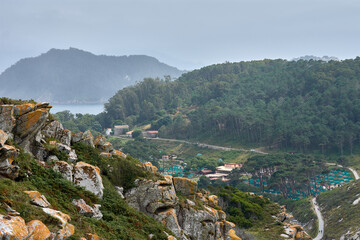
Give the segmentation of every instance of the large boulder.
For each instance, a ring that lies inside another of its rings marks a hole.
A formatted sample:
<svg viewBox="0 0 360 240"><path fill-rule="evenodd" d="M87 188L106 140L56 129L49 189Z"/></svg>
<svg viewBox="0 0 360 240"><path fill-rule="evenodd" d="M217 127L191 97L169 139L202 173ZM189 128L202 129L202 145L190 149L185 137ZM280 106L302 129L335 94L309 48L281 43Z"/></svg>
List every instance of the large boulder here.
<svg viewBox="0 0 360 240"><path fill-rule="evenodd" d="M83 186L87 190L94 193L96 195L102 199L104 186L103 187L102 179L100 174L100 170L99 168L83 162L78 162L74 168L74 172L73 179L74 184L78 186Z"/></svg>
<svg viewBox="0 0 360 240"><path fill-rule="evenodd" d="M56 161L54 164L53 169L57 172L58 172L66 179L72 182L73 182L73 166L68 163L64 161Z"/></svg>
<svg viewBox="0 0 360 240"><path fill-rule="evenodd" d="M114 149L111 143L107 141L105 137L102 135L98 135L94 140L94 144L96 148L100 150L100 152L104 152L109 153L113 151Z"/></svg>
<svg viewBox="0 0 360 240"><path fill-rule="evenodd" d="M51 234L50 230L49 230L45 224L38 220L33 220L27 223L28 233L29 234L27 239L30 240L46 240L50 238Z"/></svg>
<svg viewBox="0 0 360 240"><path fill-rule="evenodd" d="M93 147L95 147L94 143L94 139L90 131L88 130L83 133L82 132L74 134L72 137L72 143L74 143L81 142L89 145Z"/></svg>
<svg viewBox="0 0 360 240"><path fill-rule="evenodd" d="M63 125L59 122L60 121L55 120L45 126L45 127L42 131L45 137L50 138L58 139L60 142L70 147L71 141L72 134L71 136L71 131L67 129L64 129Z"/></svg>
<svg viewBox="0 0 360 240"><path fill-rule="evenodd" d="M24 219L18 216L15 217L11 216L5 216L0 214L0 239L9 240L13 240L11 239L18 240L23 240L27 239L28 235L28 230L26 225Z"/></svg>
<svg viewBox="0 0 360 240"><path fill-rule="evenodd" d="M175 207L177 205L178 201L172 181L172 176L166 176L165 180L154 181L150 180L142 180L137 182L138 186L130 190L125 194L125 198L129 205L136 209L136 210L141 211L152 217L153 217L160 211L166 209Z"/></svg>
<svg viewBox="0 0 360 240"><path fill-rule="evenodd" d="M186 178L178 177L174 177L173 180L174 186L176 191L181 193L182 195L187 196L192 196L196 193L197 189L197 183L194 181Z"/></svg>
<svg viewBox="0 0 360 240"><path fill-rule="evenodd" d="M15 147L7 145L3 145L0 149L0 176L3 176L8 178L13 179L17 178L19 173L19 166L16 165L16 160L18 153L17 149Z"/></svg>

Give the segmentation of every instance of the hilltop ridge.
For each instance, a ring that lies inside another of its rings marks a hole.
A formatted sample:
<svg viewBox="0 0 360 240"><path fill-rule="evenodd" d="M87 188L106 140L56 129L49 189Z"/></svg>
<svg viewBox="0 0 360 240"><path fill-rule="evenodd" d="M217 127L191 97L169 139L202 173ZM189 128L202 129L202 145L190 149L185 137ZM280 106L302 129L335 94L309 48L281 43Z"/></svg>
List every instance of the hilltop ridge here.
<svg viewBox="0 0 360 240"><path fill-rule="evenodd" d="M0 83L2 87L0 91L0 95L4 97L30 99L55 103L103 103L118 91L124 87L132 85L148 77L158 78L162 78L166 75L176 78L180 76L183 72L176 68L160 62L156 58L143 55L115 56L96 55L86 51L74 48L67 49L51 49L47 52L36 57L26 58L22 59L4 71L0 76Z"/></svg>

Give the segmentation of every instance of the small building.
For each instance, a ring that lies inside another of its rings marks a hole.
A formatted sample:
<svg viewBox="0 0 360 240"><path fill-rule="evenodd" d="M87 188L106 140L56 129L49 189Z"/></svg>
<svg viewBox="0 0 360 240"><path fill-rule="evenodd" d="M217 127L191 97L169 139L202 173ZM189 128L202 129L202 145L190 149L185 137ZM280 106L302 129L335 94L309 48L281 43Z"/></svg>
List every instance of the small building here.
<svg viewBox="0 0 360 240"><path fill-rule="evenodd" d="M216 171L217 173L221 173L230 174L230 172L234 169L229 167L223 166L218 166L220 167L216 167Z"/></svg>
<svg viewBox="0 0 360 240"><path fill-rule="evenodd" d="M244 164L235 163L224 163L224 165L226 168L237 169L235 168L240 169L243 165Z"/></svg>
<svg viewBox="0 0 360 240"><path fill-rule="evenodd" d="M143 136L149 138L156 138L158 135L158 131L145 131L144 133L143 131Z"/></svg>
<svg viewBox="0 0 360 240"><path fill-rule="evenodd" d="M115 125L114 128L114 136L117 136L122 135L128 131L129 127L128 125Z"/></svg>
<svg viewBox="0 0 360 240"><path fill-rule="evenodd" d="M127 133L126 131L126 135L128 138L132 138L132 133L135 131L128 131Z"/></svg>
<svg viewBox="0 0 360 240"><path fill-rule="evenodd" d="M110 134L111 136L112 130L111 128L107 128L106 130L105 128L105 134L109 136Z"/></svg>
<svg viewBox="0 0 360 240"><path fill-rule="evenodd" d="M163 155L162 158L163 161L168 161L170 159L169 156L170 155Z"/></svg>

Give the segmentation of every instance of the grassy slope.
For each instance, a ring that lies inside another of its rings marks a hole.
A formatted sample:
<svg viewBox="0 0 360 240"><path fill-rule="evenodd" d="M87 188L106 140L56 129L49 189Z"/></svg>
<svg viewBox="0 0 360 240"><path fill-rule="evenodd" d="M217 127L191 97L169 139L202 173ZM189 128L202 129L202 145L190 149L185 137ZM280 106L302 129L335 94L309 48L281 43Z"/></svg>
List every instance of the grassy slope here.
<svg viewBox="0 0 360 240"><path fill-rule="evenodd" d="M78 239L86 233L95 233L106 239L146 239L149 234L155 234L157 239L167 239L162 231L166 230L161 224L141 213L134 210L127 205L125 201L121 199L107 177L103 175L103 180L105 188L103 199L98 199L96 196L80 187L76 187L70 182L62 178L60 174L54 172L52 169L40 167L29 155L22 153L18 159L21 169L22 177L29 173L29 177L17 182L7 179L0 179L0 201L8 204L20 213L26 222L35 219L43 221L52 231L58 228L57 220L44 213L38 208L30 204L28 196L22 191L29 190L36 190L45 195L53 208L68 214L71 216L71 223L75 226L76 230L74 235L69 239ZM97 220L79 215L76 209L71 203L72 199L77 199L82 198L88 203L98 203L102 205L101 210L104 216L102 220ZM0 214L7 214L3 207L0 204ZM89 162L93 162L90 154L88 157ZM84 153L79 153L79 155L84 157Z"/></svg>
<svg viewBox="0 0 360 240"><path fill-rule="evenodd" d="M330 239L338 239L350 229L350 232L355 230L359 231L360 221L360 210L359 205L352 205L354 200L360 197L360 181L359 180L346 184L339 188L320 194L317 200L320 205L323 214L325 218L325 236Z"/></svg>

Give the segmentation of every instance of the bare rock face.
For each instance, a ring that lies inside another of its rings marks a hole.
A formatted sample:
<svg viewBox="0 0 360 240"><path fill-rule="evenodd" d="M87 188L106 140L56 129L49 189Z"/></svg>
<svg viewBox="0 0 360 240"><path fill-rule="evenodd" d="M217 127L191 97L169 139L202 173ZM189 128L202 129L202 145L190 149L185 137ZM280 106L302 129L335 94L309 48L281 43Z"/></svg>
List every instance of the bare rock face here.
<svg viewBox="0 0 360 240"><path fill-rule="evenodd" d="M23 240L28 239L28 230L26 225L24 219L18 216L14 217L12 216L8 216L0 215L0 239L4 239L5 240L9 239L18 240Z"/></svg>
<svg viewBox="0 0 360 240"><path fill-rule="evenodd" d="M67 129L64 129L63 125L58 121L57 122L56 120L51 122L47 125L45 127L42 131L45 137L49 138L53 138L57 139L62 143L68 146L70 146L71 142L71 131Z"/></svg>
<svg viewBox="0 0 360 240"><path fill-rule="evenodd" d="M0 130L1 128L4 132L11 133L15 125L16 120L14 116L14 105L0 105Z"/></svg>
<svg viewBox="0 0 360 240"><path fill-rule="evenodd" d="M102 179L100 174L100 170L99 168L83 162L78 162L74 168L74 172L73 179L74 184L78 186L83 186L87 190L94 193L96 195L102 199L104 186L103 187Z"/></svg>
<svg viewBox="0 0 360 240"><path fill-rule="evenodd" d="M135 209L144 212L153 217L160 211L175 207L177 205L178 201L171 179L171 176L167 176L166 180L160 181L160 180L155 182L151 180L146 180L138 181L138 187L132 189L125 194L125 198L129 205Z"/></svg>
<svg viewBox="0 0 360 240"><path fill-rule="evenodd" d="M13 179L17 178L19 173L19 166L16 165L16 160L18 153L17 149L15 147L7 145L3 145L0 149L0 176L3 176L8 178Z"/></svg>
<svg viewBox="0 0 360 240"><path fill-rule="evenodd" d="M58 172L66 179L72 182L73 182L73 166L68 163L64 161L56 161L53 167L54 170Z"/></svg>
<svg viewBox="0 0 360 240"><path fill-rule="evenodd" d="M48 103L41 103L37 104L32 104L14 105L14 114L16 121L15 127L14 127L13 131L15 138L15 140L19 145L23 147L26 152L32 153L31 148L32 148L31 144L34 140L34 139L37 134L44 126L47 119L49 115L49 111L51 107Z"/></svg>
<svg viewBox="0 0 360 240"><path fill-rule="evenodd" d="M33 220L27 223L28 233L29 234L27 239L30 240L45 240L50 238L51 234L50 230L47 227L47 226L40 221L38 220Z"/></svg>
<svg viewBox="0 0 360 240"><path fill-rule="evenodd" d="M50 206L50 204L47 200L45 196L40 194L38 191L25 191L25 193L27 193L31 199L30 201L31 203L40 207L45 208Z"/></svg>
<svg viewBox="0 0 360 240"><path fill-rule="evenodd" d="M176 191L179 192L185 196L194 196L197 190L197 183L194 181L186 178L178 177L174 177L173 180L174 186Z"/></svg>
<svg viewBox="0 0 360 240"><path fill-rule="evenodd" d="M174 178L171 176L164 176L166 180L151 181L153 180L140 180L136 181L137 187L130 190L125 194L125 199L127 203L135 209L144 213L149 216L154 218L172 231L178 239L186 240L189 239L206 240L231 239L240 239L236 234L234 230L235 224L226 221L226 213L220 210L217 210L212 207L220 208L217 204L217 197L213 195L209 197L205 193L196 192L196 183L190 180L181 178ZM175 192L176 184L178 184L178 190L183 194L195 198L196 196L196 201L203 201L200 207L194 202L188 199L182 200L182 203L180 204ZM197 197L197 193L201 194L201 198ZM210 201L212 206L208 205Z"/></svg>

